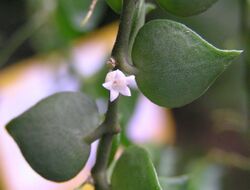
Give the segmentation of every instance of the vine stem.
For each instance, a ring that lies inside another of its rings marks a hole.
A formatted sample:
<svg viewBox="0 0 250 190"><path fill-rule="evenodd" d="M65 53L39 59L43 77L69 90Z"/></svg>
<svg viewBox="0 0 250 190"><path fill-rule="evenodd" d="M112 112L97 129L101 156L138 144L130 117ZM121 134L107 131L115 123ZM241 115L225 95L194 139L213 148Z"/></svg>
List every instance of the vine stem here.
<svg viewBox="0 0 250 190"><path fill-rule="evenodd" d="M95 190L111 190L107 175L108 161L111 150L113 138L120 130L118 119L118 99L112 102L109 101L108 108L104 122L102 123L97 132L103 133L100 139L98 146L96 158L96 162L94 166L91 171L95 186ZM136 10L139 0L124 0L123 3L123 7L121 15L120 23L118 32L115 44L113 48L111 57L114 58L117 64L114 69L119 69L125 72L134 74L135 70L131 63L129 63L128 53L129 43L129 39L132 28L133 16ZM98 136L92 135L89 140L90 142Z"/></svg>
<svg viewBox="0 0 250 190"><path fill-rule="evenodd" d="M113 48L112 52L112 56L115 60L117 65L116 67L121 70L129 74L136 74L137 72L136 68L133 66L129 57L130 57L129 47L130 37L132 29L133 21L134 14L136 13L136 9L137 9L140 2L140 0L127 0L123 2L123 7L121 15L119 28L116 41Z"/></svg>
<svg viewBox="0 0 250 190"><path fill-rule="evenodd" d="M117 99L113 102L109 102L108 108L107 112L106 117L101 127L105 128L106 133L102 136L99 142L96 159L96 162L91 172L94 180L95 186L95 190L110 190L110 188L107 177L107 170L108 162L112 144L113 138L118 132L119 134L120 128L118 122L118 99Z"/></svg>

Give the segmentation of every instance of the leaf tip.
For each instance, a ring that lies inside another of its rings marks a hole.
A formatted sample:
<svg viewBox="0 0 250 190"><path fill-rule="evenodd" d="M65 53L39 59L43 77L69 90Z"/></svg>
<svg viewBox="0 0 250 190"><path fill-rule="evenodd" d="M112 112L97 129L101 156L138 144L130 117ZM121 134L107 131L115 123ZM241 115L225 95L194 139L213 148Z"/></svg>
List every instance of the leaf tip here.
<svg viewBox="0 0 250 190"><path fill-rule="evenodd" d="M230 65L232 61L239 57L243 52L243 50L222 50L221 52L224 58L223 57L225 64L226 62L225 66Z"/></svg>
<svg viewBox="0 0 250 190"><path fill-rule="evenodd" d="M12 137L12 131L11 128L13 127L11 127L14 121L14 119L10 121L5 125L5 129Z"/></svg>
<svg viewBox="0 0 250 190"><path fill-rule="evenodd" d="M146 12L147 14L156 9L156 5L152 3L146 3L146 7L144 8L146 8Z"/></svg>
<svg viewBox="0 0 250 190"><path fill-rule="evenodd" d="M243 52L243 50L223 50L224 53L233 58L235 58L241 55L239 54L242 54Z"/></svg>
<svg viewBox="0 0 250 190"><path fill-rule="evenodd" d="M230 50L232 51L230 52L236 56L238 56L244 52L244 50Z"/></svg>

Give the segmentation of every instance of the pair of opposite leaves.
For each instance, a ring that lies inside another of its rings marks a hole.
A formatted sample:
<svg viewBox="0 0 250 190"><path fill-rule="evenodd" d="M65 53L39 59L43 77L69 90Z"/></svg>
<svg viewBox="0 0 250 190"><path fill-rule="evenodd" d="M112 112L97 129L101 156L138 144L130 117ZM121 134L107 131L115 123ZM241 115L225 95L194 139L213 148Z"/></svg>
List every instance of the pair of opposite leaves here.
<svg viewBox="0 0 250 190"><path fill-rule="evenodd" d="M144 25L139 31L134 42L132 50L132 59L134 64L138 70L136 77L139 89L151 100L159 105L167 107L178 107L186 104L198 98L225 69L233 59L239 55L240 51L231 50L233 51L220 50L214 47L205 41L190 29L179 23L168 20L154 20ZM70 179L77 175L86 163L90 152L90 143L85 141L85 137L92 132L99 125L99 117L95 103L81 93L66 92L54 95L42 101L26 112L12 121L7 125L7 129L16 141L20 148L24 156L33 169L45 178L55 181L65 181Z"/></svg>

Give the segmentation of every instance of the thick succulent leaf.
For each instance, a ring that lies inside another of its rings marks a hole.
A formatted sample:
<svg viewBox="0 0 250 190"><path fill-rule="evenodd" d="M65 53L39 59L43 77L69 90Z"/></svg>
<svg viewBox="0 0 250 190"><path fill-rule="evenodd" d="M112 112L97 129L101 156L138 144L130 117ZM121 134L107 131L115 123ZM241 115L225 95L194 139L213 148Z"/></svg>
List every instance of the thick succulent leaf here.
<svg viewBox="0 0 250 190"><path fill-rule="evenodd" d="M240 55L241 51L231 50L221 50L216 48L204 40L192 30L181 24L170 20L154 20L144 25L139 31L132 49L132 57L134 65L137 67L138 71L136 78L137 83L139 88L145 96L158 105L172 108L175 107L180 107L193 101L202 95L215 80L227 67L231 61Z"/></svg>
<svg viewBox="0 0 250 190"><path fill-rule="evenodd" d="M84 141L84 138L98 126L99 121L99 117L95 103L91 101L88 97L81 93L69 92L64 92L53 95L43 100L21 115L13 120L7 125L7 129L18 145L25 158L34 170L42 176L50 180L57 181L65 181L70 179L76 175L84 166L89 156L90 150L90 145Z"/></svg>
<svg viewBox="0 0 250 190"><path fill-rule="evenodd" d="M217 0L177 0L156 0L163 9L175 15L184 17L189 16L195 15L205 11L214 4Z"/></svg>
<svg viewBox="0 0 250 190"><path fill-rule="evenodd" d="M106 0L107 3L111 8L113 10L117 13L119 14L121 12L122 8L122 4L123 0Z"/></svg>
<svg viewBox="0 0 250 190"><path fill-rule="evenodd" d="M179 177L174 177L170 178L160 177L159 179L161 186L163 190L186 190L188 185L187 184L188 180L188 176L183 176Z"/></svg>
<svg viewBox="0 0 250 190"><path fill-rule="evenodd" d="M136 9L133 15L132 26L129 39L129 53L131 53L131 52L135 38L139 30L144 24L145 23L146 11L147 7L144 0L138 0L138 3L136 5Z"/></svg>
<svg viewBox="0 0 250 190"><path fill-rule="evenodd" d="M157 176L153 165L151 160L150 159L148 154L144 149L137 147L133 146L133 147L128 148L122 155L118 161L114 169L111 180L112 190L161 190Z"/></svg>

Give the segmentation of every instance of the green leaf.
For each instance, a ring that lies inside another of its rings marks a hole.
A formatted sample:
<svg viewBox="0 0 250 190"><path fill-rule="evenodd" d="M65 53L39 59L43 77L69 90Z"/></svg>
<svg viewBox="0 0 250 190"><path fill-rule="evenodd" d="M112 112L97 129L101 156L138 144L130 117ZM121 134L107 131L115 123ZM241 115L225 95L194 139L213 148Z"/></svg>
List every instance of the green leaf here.
<svg viewBox="0 0 250 190"><path fill-rule="evenodd" d="M195 15L205 11L214 4L217 0L177 0L156 0L163 9L177 16L180 16L185 17Z"/></svg>
<svg viewBox="0 0 250 190"><path fill-rule="evenodd" d="M149 98L153 102L161 106L170 107L170 108L183 106L193 101L202 95L215 80L227 67L231 61L240 55L241 51L231 50L221 50L216 48L204 40L192 30L181 24L170 20L154 20L144 25L139 31L134 44L132 52L132 57L134 65L137 67L138 71L136 78L137 83L139 88L145 96Z"/></svg>
<svg viewBox="0 0 250 190"><path fill-rule="evenodd" d="M133 15L132 16L132 24L129 40L129 52L131 55L131 52L135 38L140 28L145 24L146 10L147 7L144 0L138 0L137 4L136 5L136 10L135 10Z"/></svg>
<svg viewBox="0 0 250 190"><path fill-rule="evenodd" d="M63 92L51 96L43 100L21 115L13 120L7 125L7 129L18 145L25 158L34 170L42 176L50 180L57 181L59 182L69 180L79 173L85 164L89 156L90 150L90 145L84 141L84 138L98 126L99 121L99 117L95 103L83 94L74 92Z"/></svg>
<svg viewBox="0 0 250 190"><path fill-rule="evenodd" d="M169 178L161 177L159 179L161 186L163 190L186 190L187 188L188 176L182 176L178 177L173 177Z"/></svg>
<svg viewBox="0 0 250 190"><path fill-rule="evenodd" d="M121 14L120 13L122 9L122 0L106 0L107 4L111 7L111 9L117 13L117 14Z"/></svg>
<svg viewBox="0 0 250 190"><path fill-rule="evenodd" d="M118 161L114 169L111 180L112 190L161 190L154 167L150 159L148 154L144 149L137 147L133 146L133 147L128 148L122 155Z"/></svg>

